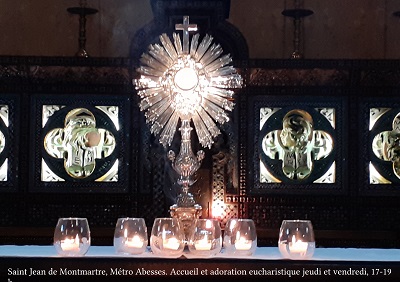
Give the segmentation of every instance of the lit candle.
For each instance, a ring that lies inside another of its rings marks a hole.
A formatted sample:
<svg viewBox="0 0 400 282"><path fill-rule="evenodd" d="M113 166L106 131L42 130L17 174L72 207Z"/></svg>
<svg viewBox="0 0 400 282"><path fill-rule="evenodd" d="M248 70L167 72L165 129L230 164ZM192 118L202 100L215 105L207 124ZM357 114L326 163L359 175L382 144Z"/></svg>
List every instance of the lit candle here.
<svg viewBox="0 0 400 282"><path fill-rule="evenodd" d="M236 234L235 244L235 249L237 250L246 251L251 249L252 245L252 240L249 240L244 237L241 236L241 232L239 231L237 231Z"/></svg>
<svg viewBox="0 0 400 282"><path fill-rule="evenodd" d="M196 241L196 243L194 245L196 250L211 250L212 244L210 240L206 240L208 239L205 237L203 239Z"/></svg>
<svg viewBox="0 0 400 282"><path fill-rule="evenodd" d="M302 242L301 240L297 240L297 242L294 235L292 238L292 242L289 242L289 246L288 246L291 253L301 254L305 254L307 252L308 244L307 242Z"/></svg>
<svg viewBox="0 0 400 282"><path fill-rule="evenodd" d="M68 239L68 238L63 240L60 245L61 245L62 250L67 251L78 251L79 249L79 238L78 233L74 239Z"/></svg>
<svg viewBox="0 0 400 282"><path fill-rule="evenodd" d="M180 241L177 239L173 237L174 238L167 239L163 239L163 247L166 249L174 250L178 250L180 246Z"/></svg>
<svg viewBox="0 0 400 282"><path fill-rule="evenodd" d="M236 239L235 244L235 249L237 250L241 250L246 251L251 249L252 245L252 240L248 240L242 237L238 238L240 239Z"/></svg>
<svg viewBox="0 0 400 282"><path fill-rule="evenodd" d="M125 242L125 246L132 248L142 248L144 243L142 238L138 235L134 235L131 239L127 239Z"/></svg>

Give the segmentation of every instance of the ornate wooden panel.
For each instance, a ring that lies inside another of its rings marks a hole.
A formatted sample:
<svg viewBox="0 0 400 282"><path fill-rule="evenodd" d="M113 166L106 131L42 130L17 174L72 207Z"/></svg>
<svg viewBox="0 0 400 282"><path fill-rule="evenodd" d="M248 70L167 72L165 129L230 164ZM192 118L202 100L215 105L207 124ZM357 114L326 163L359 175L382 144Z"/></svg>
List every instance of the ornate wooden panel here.
<svg viewBox="0 0 400 282"><path fill-rule="evenodd" d="M222 128L223 133L207 153L192 190L205 210L204 217L218 217L223 225L230 216L252 218L256 222L260 245L276 245L278 229L283 219L310 218L316 231L318 245L324 246L399 247L398 241L385 238L397 238L400 231L395 222L399 221L398 204L399 196L397 170L384 142L376 142L380 139L396 145L397 115L400 111L398 95L400 91L397 81L399 61L308 60L246 60L234 62L246 84L235 96L235 107L231 121ZM94 236L105 236L99 241L108 245L117 217L122 216L144 217L149 225L157 216L168 216L176 185L165 150L151 134L137 106L137 98L130 79L133 75L130 59L102 59L2 57L0 61L0 105L8 105L9 124L0 119L0 130L8 144L0 153L0 163L10 156L6 181L0 181L0 228L8 234L6 242L49 242L58 216L86 216L93 227ZM47 133L65 133L66 123L75 113L92 121L94 115L96 126L106 137L109 131L116 139L114 151L107 157L98 159L94 170L89 169L84 178L74 178L65 170L64 161L65 148L57 151L56 157L49 155L44 146ZM332 149L328 146L322 155L314 142L311 153L321 157L313 160L304 181L285 173L282 168L283 156L274 157L272 146L263 154L263 140L268 134L277 138L284 126L285 116L294 110L298 116L311 120L316 136L333 143ZM111 156L119 160L118 181L96 181L104 175L96 170L98 164ZM43 181L41 173L43 159L48 165L63 181ZM281 182L261 182L261 165L262 161ZM370 172L370 163L390 183L376 183ZM117 107L119 130L104 109L110 106ZM328 182L318 181L332 166L335 162L335 177ZM43 109L56 112L44 120ZM45 238L40 241L35 234L40 234Z"/></svg>
<svg viewBox="0 0 400 282"><path fill-rule="evenodd" d="M18 147L20 137L19 130L20 121L19 121L18 117L20 113L20 100L19 95L6 94L2 94L0 98L0 191L4 192L7 191L18 191L18 177L17 172L18 168L19 146Z"/></svg>
<svg viewBox="0 0 400 282"><path fill-rule="evenodd" d="M296 96L292 95L272 96L266 89L266 94L262 96L253 96L249 98L247 135L248 153L247 163L250 164L247 169L249 173L248 184L250 194L299 194L303 195L311 193L324 194L336 194L346 192L347 188L343 180L346 176L346 163L341 161L346 158L344 147L347 143L345 134L347 121L346 108L346 98L321 96L325 93L321 90L320 95L314 90L302 90L300 95Z"/></svg>
<svg viewBox="0 0 400 282"><path fill-rule="evenodd" d="M370 98L360 98L360 115L359 119L362 126L361 143L359 150L361 158L359 159L362 170L360 170L360 182L364 184L359 186L361 194L374 196L383 195L390 196L399 195L400 191L399 187L400 181L399 164L398 160L399 156L399 141L400 131L399 124L400 100L396 97L391 97L388 99L368 97Z"/></svg>
<svg viewBox="0 0 400 282"><path fill-rule="evenodd" d="M32 94L31 129L31 134L34 138L30 144L31 160L30 185L29 190L37 192L55 192L59 193L78 192L128 192L128 169L130 145L126 138L129 134L130 116L129 98L125 95L114 96L106 95L99 96L84 94L72 100L70 96Z"/></svg>

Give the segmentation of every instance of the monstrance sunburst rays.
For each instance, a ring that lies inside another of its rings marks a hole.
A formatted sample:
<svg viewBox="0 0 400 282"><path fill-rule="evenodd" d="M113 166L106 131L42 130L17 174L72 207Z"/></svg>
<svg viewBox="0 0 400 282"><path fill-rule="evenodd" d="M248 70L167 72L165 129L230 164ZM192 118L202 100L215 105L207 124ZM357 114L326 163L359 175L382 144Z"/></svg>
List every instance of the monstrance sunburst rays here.
<svg viewBox="0 0 400 282"><path fill-rule="evenodd" d="M242 84L242 78L230 64L232 60L230 54L222 55L223 51L219 44L212 43L214 37L207 35L199 42L200 34L193 35L189 44L189 30L196 30L193 25L189 25L189 17L184 17L183 25L177 25L177 29L183 30L183 42L178 34L173 33L173 43L165 33L160 36L161 45L157 44L150 45L148 53L143 54L140 61L142 65L136 70L141 74L140 78L133 81L141 99L139 106L141 111L144 111L147 123L151 124L150 130L155 135L160 134L159 142L166 147L171 145L179 120L192 121L200 143L204 147L210 148L213 143L213 139L221 133L216 124L222 124L230 120L227 111L232 111L234 106L233 97L233 88L240 88Z"/></svg>

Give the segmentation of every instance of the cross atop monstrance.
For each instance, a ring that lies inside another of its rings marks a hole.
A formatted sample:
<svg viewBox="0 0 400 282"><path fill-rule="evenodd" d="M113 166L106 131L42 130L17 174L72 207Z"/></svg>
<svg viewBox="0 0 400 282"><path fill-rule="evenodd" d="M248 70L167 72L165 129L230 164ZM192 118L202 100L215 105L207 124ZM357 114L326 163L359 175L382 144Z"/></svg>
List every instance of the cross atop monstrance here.
<svg viewBox="0 0 400 282"><path fill-rule="evenodd" d="M189 16L184 16L183 19L183 23L181 24L176 24L175 27L176 30L182 30L183 32L183 52L184 54L188 54L189 52L189 31L197 31L197 25L195 24L189 24Z"/></svg>

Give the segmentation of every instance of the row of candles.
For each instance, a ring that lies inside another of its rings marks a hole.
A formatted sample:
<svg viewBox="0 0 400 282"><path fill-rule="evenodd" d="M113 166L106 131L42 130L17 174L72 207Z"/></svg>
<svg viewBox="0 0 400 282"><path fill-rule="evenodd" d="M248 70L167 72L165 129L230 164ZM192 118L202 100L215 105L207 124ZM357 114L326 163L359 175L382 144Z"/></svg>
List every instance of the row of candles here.
<svg viewBox="0 0 400 282"><path fill-rule="evenodd" d="M182 255L186 246L190 254L202 257L211 257L223 251L228 255L247 256L253 255L257 247L257 235L254 221L250 219L228 219L223 233L218 220L210 219L196 219L188 235L185 235L182 223L176 218L156 218L153 223L150 236L150 245L148 240L147 227L143 218L134 218L118 218L115 228L113 245L117 254L136 255L146 252L149 244L151 252L158 256L177 257ZM310 220L284 220L280 229L278 243L279 250L284 258L293 259L307 259L313 256L315 246L314 231ZM54 234L54 245L58 253L63 256L81 256L85 255L91 244L89 224L86 218L59 218Z"/></svg>

